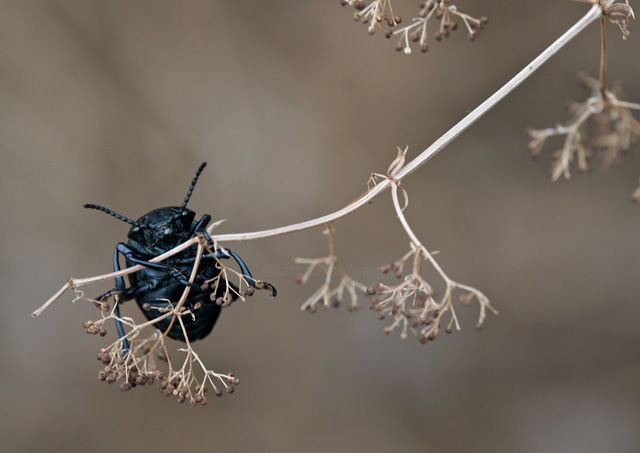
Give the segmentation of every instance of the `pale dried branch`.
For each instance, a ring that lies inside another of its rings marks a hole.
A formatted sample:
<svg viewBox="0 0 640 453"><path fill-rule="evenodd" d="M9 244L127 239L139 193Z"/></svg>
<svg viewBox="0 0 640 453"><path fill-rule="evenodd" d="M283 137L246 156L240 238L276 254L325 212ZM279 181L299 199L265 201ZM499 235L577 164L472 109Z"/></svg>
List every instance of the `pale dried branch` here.
<svg viewBox="0 0 640 453"><path fill-rule="evenodd" d="M359 309L358 292L366 293L366 286L350 277L345 271L339 262L335 254L332 233L332 226L328 223L325 227L324 233L327 237L329 252L328 256L319 258L296 258L295 263L307 265L306 271L296 279L299 284L305 284L312 274L315 269L320 268L324 270L325 274L325 278L323 283L301 306L301 310L313 313L317 310L317 307L320 303L326 307L332 306L337 309L345 300L345 292L349 297L349 302L347 305L347 311L354 311ZM340 279L336 285L332 286L334 282L334 272L336 269L339 273Z"/></svg>
<svg viewBox="0 0 640 453"><path fill-rule="evenodd" d="M544 129L529 129L527 133L529 140L528 147L533 157L539 155L548 138L558 135L566 137L562 148L553 154L554 161L551 173L552 180L556 182L560 177L569 178L574 165L580 172L588 171L588 160L595 155L599 155L601 167L606 170L614 163L620 161L622 157L640 137L640 122L633 117L632 110L640 110L640 105L620 100L622 93L620 87L609 90L602 91L598 80L580 73L579 78L583 85L591 90L591 96L583 103L572 103L570 107L572 117L566 124Z"/></svg>
<svg viewBox="0 0 640 453"><path fill-rule="evenodd" d="M396 285L387 285L380 282L374 284L368 290L368 295L375 296L370 305L371 309L377 312L380 319L392 318L391 324L385 328L385 333L389 334L399 327L403 339L407 337L407 332L412 331L423 344L438 337L443 314L449 312L450 316L444 332L451 333L453 325L459 331L460 325L453 304L453 294L456 289L464 292L460 297L460 302L469 303L474 299L480 304L480 311L475 327L480 328L485 321L487 308L495 314L499 313L491 305L489 300L482 292L470 286L456 282L445 273L434 257L420 241L411 228L403 213L404 209L400 203L398 182L391 180L391 191L394 208L398 217L410 240L410 251L399 260L381 268L382 273L392 272L402 281ZM444 294L439 299L431 284L421 276L421 266L425 259L445 282ZM404 268L407 263L411 263L410 271L404 275Z"/></svg>

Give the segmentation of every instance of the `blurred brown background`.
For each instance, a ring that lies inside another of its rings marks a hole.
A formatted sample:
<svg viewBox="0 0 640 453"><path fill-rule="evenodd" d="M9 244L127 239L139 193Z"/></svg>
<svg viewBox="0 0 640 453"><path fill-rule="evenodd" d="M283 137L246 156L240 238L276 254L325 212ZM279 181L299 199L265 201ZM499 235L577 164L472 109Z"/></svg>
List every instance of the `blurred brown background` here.
<svg viewBox="0 0 640 453"><path fill-rule="evenodd" d="M406 215L427 245L441 251L438 260L452 277L482 289L500 311L479 333L473 327L478 307L459 307L464 329L427 346L382 335L383 325L370 311L321 310L312 317L298 307L318 286L296 287L294 256L324 256L327 247L319 231L233 245L259 277L276 283L281 294L274 303L264 295L225 311L212 335L198 345L201 354L216 371L234 370L242 381L237 393L195 409L161 397L156 386L127 393L97 381L99 338L85 335L80 323L94 315L94 308L72 304L69 295L35 321L28 316L71 275L81 277L110 271L113 244L125 238L127 226L105 215L81 209L84 202L100 203L133 218L155 207L179 203L199 162L209 161L190 207L229 220L219 231L240 232L273 227L318 216L343 206L363 191L370 171L384 171L399 145L409 145L413 157L516 72L584 13L586 6L566 1L458 1L461 11L490 17L490 25L472 45L461 30L423 55L400 56L379 32L372 38L337 1L83 1L3 2L0 23L0 129L2 209L1 385L3 406L0 431L4 451L218 451L625 452L640 451L639 208L628 201L640 174L637 151L622 166L556 184L548 181L549 156L537 163L529 161L523 132L527 126L549 126L567 119L567 101L587 97L574 80L579 69L597 73L599 32L593 25L507 99L406 182L412 201ZM336 225L337 251L345 266L367 285L379 279L378 266L403 255L409 244L396 220L387 195ZM640 101L640 30L634 22L628 42L610 26L610 76L622 79L628 100ZM417 1L394 2L406 22L417 9ZM106 285L86 289L97 295Z"/></svg>

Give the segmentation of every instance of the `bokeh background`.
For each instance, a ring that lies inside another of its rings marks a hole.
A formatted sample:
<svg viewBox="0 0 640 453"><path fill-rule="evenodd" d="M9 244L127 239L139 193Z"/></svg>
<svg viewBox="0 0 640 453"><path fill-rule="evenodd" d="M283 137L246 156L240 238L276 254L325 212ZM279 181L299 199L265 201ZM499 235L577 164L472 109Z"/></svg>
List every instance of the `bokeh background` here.
<svg viewBox="0 0 640 453"><path fill-rule="evenodd" d="M484 290L500 312L479 332L474 328L477 306L458 308L464 329L428 345L381 334L384 326L371 312L324 309L312 316L298 309L320 280L300 288L293 282L302 269L292 263L295 256L323 256L327 249L320 230L233 245L259 277L276 283L281 294L274 303L263 294L223 312L215 331L197 346L205 361L219 371L233 370L242 380L237 392L196 409L160 395L156 386L127 393L97 381L99 337L86 336L80 324L95 314L89 305L72 305L70 294L35 321L29 315L70 276L88 276L110 271L113 244L125 238L127 226L107 216L81 209L84 202L101 203L133 218L153 208L180 202L199 162L210 162L189 206L227 220L220 232L240 232L268 228L316 217L347 204L364 190L370 171L384 171L399 145L409 145L413 157L497 88L585 13L585 4L554 0L457 2L461 10L491 18L477 42L470 44L461 30L444 43L433 43L428 55L399 56L379 32L371 38L338 1L84 1L2 2L0 21L0 176L2 224L0 347L2 402L0 429L4 451L217 451L626 452L640 451L639 208L628 201L640 173L637 150L621 166L554 184L548 181L549 158L530 162L523 130L565 121L567 102L587 97L574 78L580 69L597 74L600 30L593 24L512 95L405 182L411 196L408 219L451 277ZM367 285L381 278L377 267L401 256L409 245L385 195L335 225L338 255L348 270ZM640 101L640 33L635 22L628 42L610 26L610 76L623 81L628 100ZM417 2L400 0L393 3L406 22L417 9ZM87 294L99 293L107 286L95 286Z"/></svg>

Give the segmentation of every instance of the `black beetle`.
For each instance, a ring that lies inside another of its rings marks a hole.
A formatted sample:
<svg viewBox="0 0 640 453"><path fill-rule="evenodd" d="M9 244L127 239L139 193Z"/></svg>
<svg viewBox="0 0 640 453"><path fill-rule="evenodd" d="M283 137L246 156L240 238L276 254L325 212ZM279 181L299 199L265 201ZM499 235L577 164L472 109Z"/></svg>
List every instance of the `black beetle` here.
<svg viewBox="0 0 640 453"><path fill-rule="evenodd" d="M121 242L116 245L113 256L113 271L120 271L119 254L124 255L127 266L142 265L143 269L129 275L130 286L127 288L123 277L117 277L115 281L116 287L95 299L99 301L112 294L119 294L114 311L120 319L119 303L134 299L148 320L152 320L164 314L169 306L178 302L187 284L192 287L183 307L191 311L193 316L182 316L189 341L204 338L211 332L221 311L220 299L225 293L228 285L232 288L229 292L233 301L237 299L238 288L220 276L217 285L206 284L218 277L220 272L218 260L232 257L237 262L247 284L255 288L257 283L244 262L237 254L228 249L213 249L213 255L204 252L193 284L188 281L197 253L197 244L159 263L153 263L149 260L179 245L197 234L201 234L211 242L205 228L212 218L208 213L196 222L194 212L186 208L200 174L206 165L206 161L199 166L181 207L166 207L153 210L134 221L102 206L85 203L84 208L102 211L132 225L129 231L127 245ZM185 342L182 327L169 316L153 325L164 333L170 326L167 336ZM121 321L116 320L116 327L119 335L123 340L123 349L128 352L129 346ZM259 287L271 289L273 298L277 295L276 288L266 282L260 282Z"/></svg>

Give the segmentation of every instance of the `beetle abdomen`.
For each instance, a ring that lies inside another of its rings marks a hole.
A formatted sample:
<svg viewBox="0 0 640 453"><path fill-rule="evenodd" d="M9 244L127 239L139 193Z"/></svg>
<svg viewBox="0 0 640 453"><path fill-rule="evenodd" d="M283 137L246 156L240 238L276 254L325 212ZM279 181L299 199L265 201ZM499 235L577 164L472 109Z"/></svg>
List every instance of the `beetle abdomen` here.
<svg viewBox="0 0 640 453"><path fill-rule="evenodd" d="M182 321L189 337L189 341L192 341L204 338L211 332L219 316L221 310L220 306L213 304L209 301L207 305L199 304L199 308L193 308L197 303L199 299L203 299L205 296L201 294L200 298L187 297L184 306L191 311L192 315L186 314L182 316ZM166 313L166 309L169 308L169 302L150 298L148 294L135 300L148 320L152 320ZM173 339L185 342L183 330L179 320L175 319L167 335ZM163 332L169 327L173 316L169 316L164 319L157 322L154 326ZM149 307L145 304L149 304L150 309L144 309Z"/></svg>
<svg viewBox="0 0 640 453"><path fill-rule="evenodd" d="M152 283L157 288L146 292L135 299L148 321L165 315L170 308L177 305L185 289L183 284L169 276L163 271L146 268L129 275L130 282L132 287L137 287ZM199 288L192 287L183 305L192 314L186 313L181 317L190 342L207 336L212 330L220 314L221 307L211 300L211 291L203 291ZM172 325L167 335L174 340L185 341L182 326L177 318L172 322L173 316L168 316L153 325L164 333ZM219 272L214 265L201 265L195 282L199 284L216 276ZM226 283L223 278L218 287L218 294L223 294L226 288ZM184 273L188 273L185 268Z"/></svg>

